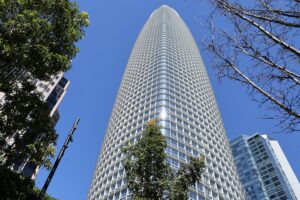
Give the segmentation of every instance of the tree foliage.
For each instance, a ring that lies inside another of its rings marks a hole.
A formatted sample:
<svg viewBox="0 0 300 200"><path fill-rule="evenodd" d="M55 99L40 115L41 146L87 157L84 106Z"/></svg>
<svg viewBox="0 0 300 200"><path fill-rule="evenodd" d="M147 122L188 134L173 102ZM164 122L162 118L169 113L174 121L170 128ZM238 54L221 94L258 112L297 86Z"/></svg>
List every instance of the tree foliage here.
<svg viewBox="0 0 300 200"><path fill-rule="evenodd" d="M263 118L279 120L279 124L281 131L290 132L299 131L300 117L300 73L299 69L300 53L299 47L300 15L300 2L297 0L257 0L250 2L245 1L217 0L209 0L212 4L214 8L210 15L210 24L207 26L211 33L211 38L204 41L206 48L214 58L214 65L217 70L219 78L225 77L239 82L247 86L252 98L261 105L272 111L271 113ZM227 21L231 26L225 28L217 21Z"/></svg>
<svg viewBox="0 0 300 200"><path fill-rule="evenodd" d="M0 111L0 164L1 168L5 167L9 170L16 167L24 162L31 164L35 166L42 165L49 168L51 164L49 158L54 155L54 146L56 141L57 135L54 128L54 124L53 120L50 116L50 110L46 102L43 102L31 81L36 79L47 81L53 76L70 69L72 61L79 49L76 47L76 43L85 35L84 28L89 25L88 14L80 11L76 3L68 0L0 0L0 93L5 93L5 102ZM9 191L11 186L15 189L16 197L7 199L35 199L24 197L18 195L19 190L25 193L30 192L32 188L28 181L20 175L15 174L12 180L1 185L1 189ZM30 189L24 188L21 184L25 184L24 187L30 187ZM1 173L1 181L5 174ZM12 184L16 184L14 188Z"/></svg>
<svg viewBox="0 0 300 200"><path fill-rule="evenodd" d="M52 76L70 69L72 60L78 51L75 43L84 36L84 28L89 25L88 16L86 12L79 11L77 4L68 0L0 0L0 92L5 93L5 103L0 112L0 157L6 161L6 166L10 165L19 160L27 159L34 164L38 165L43 164L48 167L50 163L47 157L54 155L54 149L52 144L55 144L56 137L53 120L49 117L50 111L48 105L42 101L34 86L30 84L30 80L38 79L47 81ZM8 139L13 141L13 145L7 145Z"/></svg>
<svg viewBox="0 0 300 200"><path fill-rule="evenodd" d="M173 170L167 162L167 156L165 153L165 149L167 146L165 138L160 131L160 127L156 124L157 120L153 120L148 123L146 129L142 132L140 140L134 144L132 144L123 148L123 152L126 156L124 163L124 166L128 180L128 187L133 191L134 199L161 199L165 198L173 200L183 199L188 199L188 187L200 180L204 169L204 157L198 158L190 158L190 164L182 164L180 168L177 171Z"/></svg>
<svg viewBox="0 0 300 200"><path fill-rule="evenodd" d="M148 125L146 129L142 134L142 139L134 145L124 148L124 153L126 153L127 158L124 163L124 167L126 171L128 179L128 185L133 191L136 196L142 197L146 197L152 199L160 199L168 186L168 178L170 174L170 170L167 163L165 162L166 158L164 151L167 145L163 135L160 132L160 128L152 120Z"/></svg>
<svg viewBox="0 0 300 200"><path fill-rule="evenodd" d="M0 183L1 187L0 188L0 195L1 193L0 199L7 200L41 200L38 198L40 191L38 188L34 187L34 183L31 179L13 171L0 165L0 178L1 176ZM44 200L56 200L56 199L46 194Z"/></svg>
<svg viewBox="0 0 300 200"><path fill-rule="evenodd" d="M38 1L34 0L0 0L0 79L1 83L14 80L10 78L9 73L15 68L28 71L34 78L42 80L48 80L51 75L55 75L63 71L67 71L71 66L71 60L79 50L74 44L84 35L84 29L89 23L87 13L79 11L76 3L72 3L68 0L42 0Z"/></svg>
<svg viewBox="0 0 300 200"><path fill-rule="evenodd" d="M204 169L204 157L199 158L195 158L191 157L190 159L190 163L188 164L182 164L179 170L178 170L176 174L176 178L171 182L171 187L172 189L170 195L170 199L175 200L184 199L188 199L188 195L187 190L188 192L188 187L195 184L196 182L200 180Z"/></svg>
<svg viewBox="0 0 300 200"><path fill-rule="evenodd" d="M52 145L54 145L56 141L57 135L54 128L54 124L53 120L50 116L50 109L46 102L41 101L38 94L35 91L35 86L24 80L22 88L15 88L13 93L6 93L6 102L0 114L0 129L1 137L0 137L1 153L5 159L5 165L10 166L21 161L27 160L34 165L39 165L44 164L44 166L49 167L50 162L49 157L54 156L54 151ZM7 145L7 139L13 140L13 145Z"/></svg>

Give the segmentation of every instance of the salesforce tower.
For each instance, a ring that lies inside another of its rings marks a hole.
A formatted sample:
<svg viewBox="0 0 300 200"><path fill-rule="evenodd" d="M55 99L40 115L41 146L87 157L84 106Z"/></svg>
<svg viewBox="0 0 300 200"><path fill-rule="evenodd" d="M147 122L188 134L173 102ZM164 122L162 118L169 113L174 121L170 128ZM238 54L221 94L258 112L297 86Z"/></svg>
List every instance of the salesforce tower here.
<svg viewBox="0 0 300 200"><path fill-rule="evenodd" d="M104 199L131 199L131 194L127 186L126 174L122 166L122 156L121 149L124 144L137 140L148 121L154 118L159 118L162 132L166 138L168 146L166 150L168 161L172 168L179 168L180 164L188 161L189 156L197 157L204 155L206 159L206 169L201 181L190 188L189 197L196 200L212 199L217 200L244 200L242 188L236 171L229 144L205 67L203 63L196 44L189 30L175 10L167 6L161 6L153 12L145 24L136 41L124 73L110 119L87 199L93 200Z"/></svg>

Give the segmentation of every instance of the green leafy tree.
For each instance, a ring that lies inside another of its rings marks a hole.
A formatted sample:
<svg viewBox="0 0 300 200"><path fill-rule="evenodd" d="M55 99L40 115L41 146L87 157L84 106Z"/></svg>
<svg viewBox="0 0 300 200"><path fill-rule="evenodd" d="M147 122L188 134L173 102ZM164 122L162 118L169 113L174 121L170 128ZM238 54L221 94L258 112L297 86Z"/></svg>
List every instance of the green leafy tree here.
<svg viewBox="0 0 300 200"><path fill-rule="evenodd" d="M88 13L79 11L77 4L68 0L0 0L0 91L5 93L5 103L0 112L0 158L7 161L6 165L12 164L16 160L24 158L30 158L30 162L37 164L43 163L49 167L49 160L45 159L49 155L53 155L53 148L48 145L56 143L56 135L52 119L49 118L50 111L46 103L41 101L38 93L34 92L34 86L30 85L29 80L39 79L40 80L48 80L53 75L69 70L71 66L71 61L79 50L74 44L84 36L84 28L89 26ZM13 145L7 147L6 142L6 138L11 138L15 141ZM27 74L20 77L18 74Z"/></svg>
<svg viewBox="0 0 300 200"><path fill-rule="evenodd" d="M0 170L1 184L2 184L0 188L0 199L7 200L41 200L37 197L39 197L40 190L38 188L34 187L34 183L31 179L20 174L5 167L0 165ZM43 200L56 200L56 199L46 194ZM8 187L3 187L3 185L7 186Z"/></svg>
<svg viewBox="0 0 300 200"><path fill-rule="evenodd" d="M154 121L150 121L146 129L142 134L142 139L134 145L129 146L123 149L126 154L127 158L124 163L124 167L126 171L128 179L128 183L129 187L133 190L135 197L147 198L152 199L159 199L163 196L163 192L168 188L168 178L170 175L170 169L166 161L166 156L164 150L167 145L164 136L160 132L160 128L156 125Z"/></svg>
<svg viewBox="0 0 300 200"><path fill-rule="evenodd" d="M46 102L42 102L37 94L36 94L34 86L28 82L23 82L23 88L15 89L14 94L8 93L6 97L6 103L0 114L0 134L1 132L0 144L2 147L0 152L5 160L4 164L8 167L20 162L27 160L28 163L31 163L37 166L42 164L49 168L50 166L50 157L54 156L54 150L52 144L55 144L57 136L54 128L54 124L53 120L50 116L50 109ZM7 145L7 138L14 140L13 145Z"/></svg>
<svg viewBox="0 0 300 200"><path fill-rule="evenodd" d="M63 71L67 71L71 66L71 59L73 59L78 51L75 43L84 36L84 27L89 26L88 15L86 12L80 12L76 3L65 0L42 0L38 1L34 0L0 0L0 81L1 85L7 85L7 83L15 82L14 77L9 75L13 69L24 70L28 72L35 78L42 80L47 80L51 76Z"/></svg>
<svg viewBox="0 0 300 200"><path fill-rule="evenodd" d="M188 187L194 184L201 179L201 176L204 170L205 165L204 162L204 157L198 158L194 158L192 157L189 164L182 164L180 168L177 172L176 174L176 178L171 183L171 187L172 189L170 195L170 199L173 200L181 200L188 199Z"/></svg>
<svg viewBox="0 0 300 200"><path fill-rule="evenodd" d="M204 161L204 157L198 158L191 158L189 164L182 164L179 170L176 171L172 170L166 159L165 149L167 146L165 138L161 133L160 128L157 124L157 120L151 120L147 125L146 129L142 132L140 140L134 144L129 145L123 148L123 152L126 156L123 164L128 178L128 186L133 192L134 199L152 199L154 200L166 198L177 200L178 199L183 200L188 199L188 187L200 180L203 170L205 166Z"/></svg>
<svg viewBox="0 0 300 200"><path fill-rule="evenodd" d="M80 50L76 47L76 43L85 35L84 28L89 25L88 14L80 11L76 3L68 0L0 0L0 93L5 93L5 103L0 112L0 168L10 170L11 167L18 167L23 161L35 165L43 165L49 169L51 163L49 158L54 155L54 147L57 137L54 127L54 121L49 117L50 111L47 103L43 102L30 81L36 79L47 81L52 76L70 69L72 61L76 54ZM8 179L4 179L6 174L2 171L0 175L0 181L1 189L8 191L13 187L17 196L4 198L7 199L34 199L25 195L31 195L34 189L33 184L29 184L27 179L18 174L11 175L16 178ZM8 146L8 139L13 142ZM22 182L23 179L27 181Z"/></svg>

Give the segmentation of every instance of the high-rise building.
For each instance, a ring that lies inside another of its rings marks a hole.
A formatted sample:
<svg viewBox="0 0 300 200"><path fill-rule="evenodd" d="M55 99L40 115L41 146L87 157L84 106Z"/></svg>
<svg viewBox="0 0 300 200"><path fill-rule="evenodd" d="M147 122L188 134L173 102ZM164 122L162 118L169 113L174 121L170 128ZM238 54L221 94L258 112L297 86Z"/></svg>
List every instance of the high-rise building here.
<svg viewBox="0 0 300 200"><path fill-rule="evenodd" d="M41 94L40 99L46 102L47 102L51 110L50 116L52 117L56 114L58 107L62 100L66 92L70 82L65 78L63 73L62 72L56 75L51 77L49 81L43 81L35 79L33 80L28 72L24 70L20 70L16 68L15 68L8 73L16 79L17 80L29 79L36 87L36 91L40 93ZM0 111L5 102L5 93L1 92L0 93Z"/></svg>
<svg viewBox="0 0 300 200"><path fill-rule="evenodd" d="M47 102L51 110L50 115L53 119L55 124L57 123L60 117L59 110L58 112L58 107L65 95L68 87L70 83L63 75L65 74L61 73L57 74L59 75L52 76L50 80L49 81L45 81L35 80L33 82L36 86L36 91L38 91L41 95L41 99L46 102ZM25 161L26 162L21 162L20 166L17 167L19 171L23 171L21 172L26 176L31 177L31 179L35 179L40 167L32 164Z"/></svg>
<svg viewBox="0 0 300 200"><path fill-rule="evenodd" d="M251 136L242 135L230 141L231 146L234 158L240 178L241 183L242 183L249 200L300 200L300 185L297 178L294 173L279 144L277 141L265 135L256 134Z"/></svg>
<svg viewBox="0 0 300 200"><path fill-rule="evenodd" d="M58 107L66 93L68 87L70 82L65 78L63 72L51 77L49 81L43 81L35 79L33 81L32 79L27 71L15 68L8 73L17 80L21 80L26 79L30 80L36 87L36 91L40 93L41 100L47 102L51 110L50 115L54 120L55 124L57 123L60 117ZM14 170L22 172L26 176L35 179L39 168L39 166L34 165L25 161L20 161L20 163L15 163ZM0 92L0 112L2 107L5 103L5 94ZM7 138L8 145L12 145L14 142L14 138Z"/></svg>
<svg viewBox="0 0 300 200"><path fill-rule="evenodd" d="M60 74L51 77L50 81L44 81L36 80L32 82L36 85L36 89L41 95L41 97L43 101L47 102L51 110L50 115L54 119L55 123L59 120L59 116L58 107L63 99L66 93L68 87L70 83L63 75L63 73L58 73Z"/></svg>
<svg viewBox="0 0 300 200"><path fill-rule="evenodd" d="M133 49L122 80L110 119L88 196L89 200L110 199L130 199L131 193L127 186L127 180L122 164L122 157L121 148L127 141L136 141L139 137L147 122L154 118L159 118L162 132L166 138L168 146L166 150L168 161L173 169L178 169L180 164L188 161L188 157L204 155L206 159L206 169L201 182L190 188L189 199L240 200L244 199L241 185L239 181L228 141L217 106L207 73L192 35L183 21L174 9L167 6L161 6L152 13L139 35Z"/></svg>

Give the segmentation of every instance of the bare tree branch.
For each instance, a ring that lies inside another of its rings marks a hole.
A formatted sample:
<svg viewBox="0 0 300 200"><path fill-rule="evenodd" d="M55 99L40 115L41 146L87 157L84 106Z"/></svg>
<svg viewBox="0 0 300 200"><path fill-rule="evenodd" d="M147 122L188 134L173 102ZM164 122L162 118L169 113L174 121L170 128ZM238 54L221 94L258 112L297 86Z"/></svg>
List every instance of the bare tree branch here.
<svg viewBox="0 0 300 200"><path fill-rule="evenodd" d="M255 21L249 18L244 16L234 7L226 1L222 0L217 0L218 5L219 5L225 9L232 14L239 17L241 19L242 19L252 25L258 29L263 33L269 38L275 42L280 45L284 48L290 51L296 55L296 56L300 57L300 51L296 48L294 46L290 45L274 35L259 24Z"/></svg>
<svg viewBox="0 0 300 200"><path fill-rule="evenodd" d="M282 103L278 101L268 93L265 91L255 83L242 72L239 70L237 66L228 59L226 58L219 52L214 48L214 45L211 45L212 51L220 58L225 62L226 62L228 66L232 68L239 76L243 78L244 81L241 82L246 83L250 85L255 89L257 90L266 97L278 106L288 113L298 118L300 118L300 114L294 111L287 107ZM236 79L234 80L238 80L240 79Z"/></svg>
<svg viewBox="0 0 300 200"><path fill-rule="evenodd" d="M267 2L263 0L259 0L258 2L260 2L264 9L260 10L255 10L258 11L261 13L274 13L284 16L294 18L300 18L300 12L287 10L281 9L283 10L277 9L276 9L270 6Z"/></svg>
<svg viewBox="0 0 300 200"><path fill-rule="evenodd" d="M276 1L270 0L255 0L256 3L242 5L243 2L238 0L231 3L227 0L210 0L215 7L209 15L212 23L206 26L211 34L211 38L204 41L204 45L213 57L213 64L217 70L218 78L228 78L239 82L246 86L252 99L257 102L262 106L272 111L264 119L274 119L279 120L279 126L286 132L292 132L300 130L300 74L299 65L300 51L296 48L294 44L299 44L296 38L300 36L300 23L294 20L300 18L300 7L294 6L300 4L292 0L287 0L286 4L277 6ZM230 23L230 29L227 24L222 29L224 18ZM214 21L215 18L223 22L215 26ZM216 18L219 13L221 16Z"/></svg>

